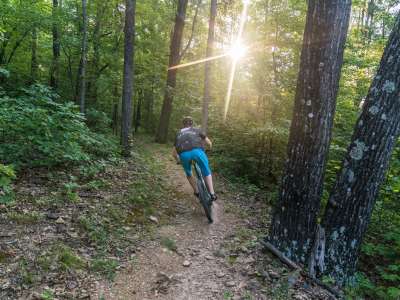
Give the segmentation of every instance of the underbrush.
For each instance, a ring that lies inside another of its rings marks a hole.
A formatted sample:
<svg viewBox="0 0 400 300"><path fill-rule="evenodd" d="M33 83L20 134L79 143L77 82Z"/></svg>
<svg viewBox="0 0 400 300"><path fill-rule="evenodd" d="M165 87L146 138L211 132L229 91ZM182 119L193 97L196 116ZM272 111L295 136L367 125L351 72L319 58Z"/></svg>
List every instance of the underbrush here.
<svg viewBox="0 0 400 300"><path fill-rule="evenodd" d="M52 168L58 166L64 166L80 164L101 158L106 158L118 155L119 150L115 138L103 133L95 133L86 126L84 116L78 113L77 107L72 103L61 103L56 101L58 96L45 86L41 85L35 85L22 89L17 93L10 95L2 95L0 99L0 161L6 164L11 164L17 169L40 167Z"/></svg>
<svg viewBox="0 0 400 300"><path fill-rule="evenodd" d="M0 243L5 245L0 251L0 269L5 266L0 283L0 299L14 299L21 295L21 291L52 295L56 298L77 298L85 296L94 278L112 280L120 267L134 256L137 247L144 238L152 235L156 225L149 217L154 215L160 224L169 217L160 206L168 206L170 201L177 197L164 176L165 164L156 158L156 152L163 151L162 146L147 146L147 142L137 141L130 160L100 160L72 168L55 168L44 174L38 173L46 169L36 169L34 177L41 177L40 181L32 181L31 176L22 176L15 186L15 200L1 207L0 231L8 234L0 235ZM19 244L11 243L18 231ZM42 285L46 285L48 289L42 290Z"/></svg>
<svg viewBox="0 0 400 300"><path fill-rule="evenodd" d="M9 202L12 200L13 196L13 190L11 184L13 180L14 180L16 176L14 171L12 167L11 166L7 166L0 163L0 204Z"/></svg>
<svg viewBox="0 0 400 300"><path fill-rule="evenodd" d="M234 119L225 124L215 124L215 126L210 128L210 136L213 141L213 149L210 154L217 172L233 181L238 181L257 186L264 189L273 189L279 181L283 167L285 157L288 132L287 124L279 124L274 126L268 122L264 124L249 122Z"/></svg>

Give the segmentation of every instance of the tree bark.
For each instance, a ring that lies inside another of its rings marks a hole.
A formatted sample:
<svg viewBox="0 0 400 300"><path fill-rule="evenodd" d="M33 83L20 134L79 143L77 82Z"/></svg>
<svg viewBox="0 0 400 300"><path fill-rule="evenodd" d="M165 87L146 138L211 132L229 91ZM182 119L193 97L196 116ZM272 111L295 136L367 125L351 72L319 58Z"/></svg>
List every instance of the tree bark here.
<svg viewBox="0 0 400 300"><path fill-rule="evenodd" d="M316 227L317 217L320 207L326 161L331 137L331 130L333 122L338 88L351 7L351 0L309 0L308 11L295 99L293 118L290 131L288 150L288 157L280 190L279 199L274 209L272 227L270 233L270 241L289 258L297 262L305 262L309 251Z"/></svg>
<svg viewBox="0 0 400 300"><path fill-rule="evenodd" d="M123 155L126 157L130 156L129 135L131 130L132 116L132 98L134 78L134 46L135 24L135 12L136 0L126 0L125 23L124 33L125 37L124 54L124 69L123 82L122 103L121 138L121 142L123 149Z"/></svg>
<svg viewBox="0 0 400 300"><path fill-rule="evenodd" d="M154 108L154 82L152 82L151 87L146 87L144 91L144 108L145 112L144 121L144 125L146 129L147 132L154 134L154 116L153 112Z"/></svg>
<svg viewBox="0 0 400 300"><path fill-rule="evenodd" d="M370 0L369 5L368 3L368 8L369 24L367 24L368 28L367 35L368 33L368 40L369 44L371 42L374 30L374 18L376 7L375 2L374 0Z"/></svg>
<svg viewBox="0 0 400 300"><path fill-rule="evenodd" d="M139 95L137 103L136 111L135 122L135 128L134 132L137 133L141 124L142 115L141 113L142 107L143 93L142 91Z"/></svg>
<svg viewBox="0 0 400 300"><path fill-rule="evenodd" d="M58 19L58 14L60 6L58 0L53 0L53 6L52 10L53 18L52 32L53 38L53 58L50 73L50 85L53 89L57 89L58 85L59 62L60 54L60 37Z"/></svg>
<svg viewBox="0 0 400 300"><path fill-rule="evenodd" d="M172 111L172 105L176 84L177 68L172 70L168 70L167 77L167 83L160 117L159 124L156 137L156 141L160 143L166 143L167 141L170 118ZM179 64L181 56L180 55L180 50L182 41L183 31L185 23L186 10L188 2L188 0L178 0L177 14L176 14L174 27L173 34L171 41L170 48L169 67L171 67Z"/></svg>
<svg viewBox="0 0 400 300"><path fill-rule="evenodd" d="M211 85L210 87L211 75L211 62L206 60L205 65L205 72L203 101L202 112L202 128L205 134L208 128L208 111L210 99L210 93ZM215 29L215 22L217 11L217 0L211 0L210 9L210 14L209 23L207 44L206 57L211 57L213 54L214 41Z"/></svg>
<svg viewBox="0 0 400 300"><path fill-rule="evenodd" d="M80 111L83 115L85 112L85 107L86 85L86 74L87 52L87 38L88 34L87 29L88 25L87 6L87 0L82 0L82 15L83 21L82 34L81 55L81 59L78 77L79 87L79 101Z"/></svg>
<svg viewBox="0 0 400 300"><path fill-rule="evenodd" d="M35 25L32 30L31 52L31 83L33 83L37 81L38 73L38 67L37 52L38 40L37 33L37 29Z"/></svg>
<svg viewBox="0 0 400 300"><path fill-rule="evenodd" d="M323 254L324 258L319 265L319 271L334 278L339 285L345 284L352 276L356 269L356 265L362 241L367 228L378 193L390 160L391 155L400 133L400 103L399 99L400 87L400 14L390 37L382 58L379 69L371 85L361 114L355 126L351 142L329 199L322 223L322 228L325 232L325 250Z"/></svg>
<svg viewBox="0 0 400 300"><path fill-rule="evenodd" d="M100 65L101 55L100 57L101 41L100 43L101 37L102 23L104 15L105 7L105 3L101 2L97 4L94 27L93 32L93 62L92 60L93 68L93 74L91 77L91 90L87 92L91 95L92 104L96 104L98 96L98 86L97 82L103 69L107 68L108 64L101 68Z"/></svg>

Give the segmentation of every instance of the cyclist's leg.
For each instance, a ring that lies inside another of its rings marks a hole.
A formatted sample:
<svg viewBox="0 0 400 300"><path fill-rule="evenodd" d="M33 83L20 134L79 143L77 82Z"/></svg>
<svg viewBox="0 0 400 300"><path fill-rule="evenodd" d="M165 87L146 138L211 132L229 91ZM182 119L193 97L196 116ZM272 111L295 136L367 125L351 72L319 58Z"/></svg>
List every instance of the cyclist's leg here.
<svg viewBox="0 0 400 300"><path fill-rule="evenodd" d="M195 195L198 196L198 190L195 178L193 177L195 176L187 176L187 178L189 182L193 189Z"/></svg>
<svg viewBox="0 0 400 300"><path fill-rule="evenodd" d="M209 176L205 176L204 179L206 183L208 188L211 195L214 195L215 193L213 185L212 175L210 174Z"/></svg>
<svg viewBox="0 0 400 300"><path fill-rule="evenodd" d="M208 158L204 151L201 149L194 149L195 153L195 157L194 158L198 164L200 168L204 178L206 184L209 191L211 195L215 195L215 193L213 185L212 174L209 164Z"/></svg>
<svg viewBox="0 0 400 300"><path fill-rule="evenodd" d="M192 174L191 162L192 160L192 155L191 151L188 151L181 153L179 156L186 175L189 182L193 189L195 194L199 194L198 193L197 185L195 179Z"/></svg>

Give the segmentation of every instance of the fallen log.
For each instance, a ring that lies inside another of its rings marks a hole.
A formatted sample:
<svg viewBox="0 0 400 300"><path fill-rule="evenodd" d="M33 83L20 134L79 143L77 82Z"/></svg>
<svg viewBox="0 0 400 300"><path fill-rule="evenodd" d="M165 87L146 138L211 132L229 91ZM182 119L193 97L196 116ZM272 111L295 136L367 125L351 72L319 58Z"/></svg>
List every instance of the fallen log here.
<svg viewBox="0 0 400 300"><path fill-rule="evenodd" d="M261 244L265 247L263 248L268 250L281 260L281 261L292 269L300 271L301 275L311 282L327 290L332 294L337 297L337 298L342 299L344 298L343 293L335 288L328 285L318 279L313 277L304 270L298 265L294 262L288 258L280 251L270 243L267 241L261 241Z"/></svg>

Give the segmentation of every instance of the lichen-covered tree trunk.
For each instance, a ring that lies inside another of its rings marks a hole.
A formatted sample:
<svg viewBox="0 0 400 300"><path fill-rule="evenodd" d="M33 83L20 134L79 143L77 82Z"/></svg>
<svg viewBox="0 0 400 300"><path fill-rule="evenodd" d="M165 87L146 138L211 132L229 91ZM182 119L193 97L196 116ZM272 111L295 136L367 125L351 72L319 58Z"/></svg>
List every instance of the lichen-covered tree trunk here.
<svg viewBox="0 0 400 300"><path fill-rule="evenodd" d="M205 64L205 68L204 91L203 97L202 116L202 130L207 133L208 121L208 111L210 99L210 95L211 67L212 62L208 61ZM217 0L211 0L208 34L207 44L206 57L211 57L213 54L214 41L215 29L215 22L217 11Z"/></svg>
<svg viewBox="0 0 400 300"><path fill-rule="evenodd" d="M400 18L400 14L390 37L381 61L379 69L371 86L361 114L355 126L352 139L327 205L321 228L325 231L325 252L323 264L319 266L323 273L331 276L342 286L354 273L361 244L370 219L371 214L394 147L400 133Z"/></svg>
<svg viewBox="0 0 400 300"><path fill-rule="evenodd" d="M270 233L270 241L291 259L298 262L305 262L315 230L322 191L324 174L336 104L336 99L338 88L351 7L351 0L309 0L308 5L308 10L301 57L300 71L298 77L293 116L290 132L288 148L288 157L277 203L274 209L272 227Z"/></svg>
<svg viewBox="0 0 400 300"><path fill-rule="evenodd" d="M136 0L126 0L125 23L124 33L125 37L124 56L124 69L123 80L122 103L122 110L121 114L122 118L121 131L121 142L123 149L123 153L126 157L130 155L129 136L131 130L132 116L132 99L134 76L134 45L135 23L135 12Z"/></svg>
<svg viewBox="0 0 400 300"><path fill-rule="evenodd" d="M52 64L50 70L50 86L55 89L57 89L58 85L58 73L59 69L60 47L60 35L58 17L59 8L61 5L58 0L53 0L53 6L52 10L53 18L52 32L53 40L53 57Z"/></svg>
<svg viewBox="0 0 400 300"><path fill-rule="evenodd" d="M177 68L172 70L168 70L167 79L167 83L160 117L159 124L156 137L156 141L160 143L166 143L167 141L170 118L172 111L172 105L176 84ZM186 11L188 0L179 0L178 2L177 13L175 18L175 22L172 39L171 40L170 48L169 67L174 66L179 64L181 58L180 53L183 31L185 23Z"/></svg>

